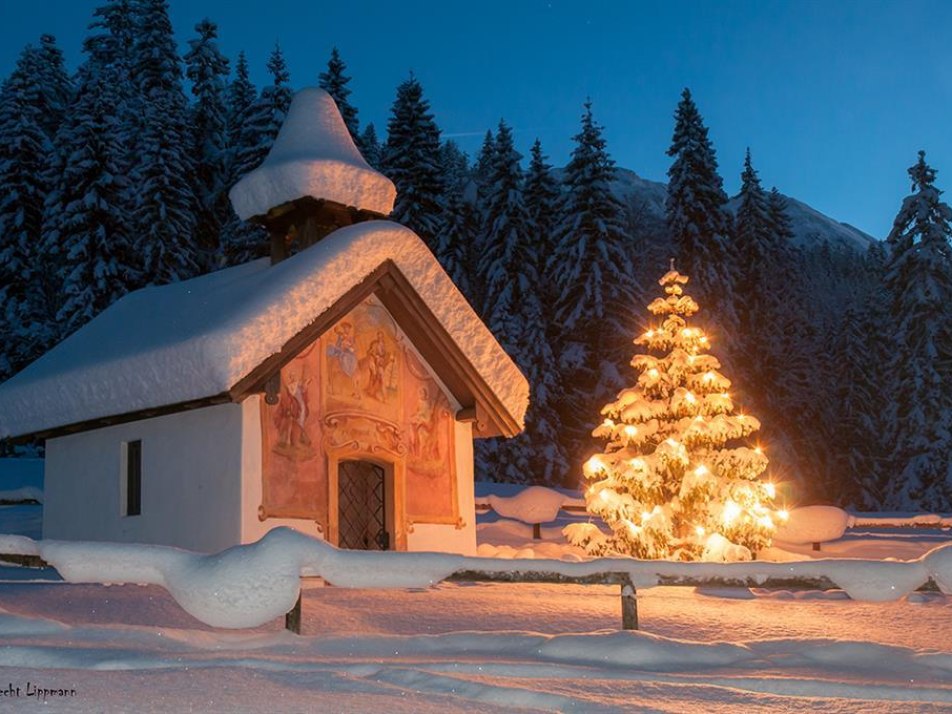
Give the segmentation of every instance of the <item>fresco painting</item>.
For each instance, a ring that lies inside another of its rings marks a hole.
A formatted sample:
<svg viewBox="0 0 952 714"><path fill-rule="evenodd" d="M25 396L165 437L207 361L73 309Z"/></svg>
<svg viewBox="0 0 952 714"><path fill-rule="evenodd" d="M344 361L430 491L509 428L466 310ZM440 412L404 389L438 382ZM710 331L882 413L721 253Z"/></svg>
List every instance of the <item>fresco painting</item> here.
<svg viewBox="0 0 952 714"><path fill-rule="evenodd" d="M259 518L299 518L313 520L327 527L328 492L327 451L347 448L352 456L361 455L405 466L405 511L410 522L456 523L458 519L454 441L454 415L449 400L385 308L373 296L364 301L282 369L279 402L274 406L262 403L263 490Z"/></svg>

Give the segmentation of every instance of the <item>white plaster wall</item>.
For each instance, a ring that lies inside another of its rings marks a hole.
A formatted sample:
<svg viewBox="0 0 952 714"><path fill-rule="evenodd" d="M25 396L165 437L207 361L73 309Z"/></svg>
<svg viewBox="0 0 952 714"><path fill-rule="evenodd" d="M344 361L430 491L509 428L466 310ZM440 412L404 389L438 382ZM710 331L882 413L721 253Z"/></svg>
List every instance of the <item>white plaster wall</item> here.
<svg viewBox="0 0 952 714"><path fill-rule="evenodd" d="M238 543L240 538L242 409L239 405L225 404L89 431L48 440L46 448L43 538L97 540L162 544L211 553ZM123 474L121 470L122 442L142 440L142 482L141 515L123 516Z"/></svg>
<svg viewBox="0 0 952 714"><path fill-rule="evenodd" d="M242 544L257 541L270 530L279 526L287 526L306 534L323 538L315 521L302 519L285 519L269 518L262 522L258 517L258 508L262 502L262 438L260 420L260 395L252 395L241 403L242 420L241 431L241 512L240 527Z"/></svg>
<svg viewBox="0 0 952 714"><path fill-rule="evenodd" d="M408 551L428 551L460 553L466 555L476 555L473 436L471 423L456 422L455 435L455 444L457 483L457 494L459 502L459 511L463 524L462 528L444 524L413 524L413 532L408 534Z"/></svg>

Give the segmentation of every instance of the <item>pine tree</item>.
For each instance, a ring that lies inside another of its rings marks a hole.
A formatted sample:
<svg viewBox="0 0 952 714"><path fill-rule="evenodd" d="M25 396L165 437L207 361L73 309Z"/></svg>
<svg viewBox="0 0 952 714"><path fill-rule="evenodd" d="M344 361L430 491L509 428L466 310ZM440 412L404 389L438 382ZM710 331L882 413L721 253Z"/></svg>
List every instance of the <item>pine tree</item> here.
<svg viewBox="0 0 952 714"><path fill-rule="evenodd" d="M379 170L382 159L382 147L379 141L374 124L372 122L367 124L360 136L359 147L364 158L371 167Z"/></svg>
<svg viewBox="0 0 952 714"><path fill-rule="evenodd" d="M628 339L627 331L638 286L633 276L630 239L626 234L624 209L612 191L611 184L615 177L614 163L607 152L601 129L592 118L591 104L587 102L571 159L564 172L563 187L563 206L555 233L554 247L546 262L544 282L552 286L554 297L549 315L552 328L549 336L565 388L554 400L562 425L561 441L568 453L578 455L582 441L593 425L589 420L598 403L620 387L618 368Z"/></svg>
<svg viewBox="0 0 952 714"><path fill-rule="evenodd" d="M925 152L920 151L918 162L909 169L914 193L904 200L887 240L889 252L885 283L890 299L897 347L892 364L898 390L894 398L896 411L893 439L893 479L889 486L888 507L904 510L952 510L952 390L948 389L952 381L952 236L952 209L940 199L941 191L935 187L936 171L925 162Z"/></svg>
<svg viewBox="0 0 952 714"><path fill-rule="evenodd" d="M768 265L774 256L774 236L767 196L763 189L757 173L752 165L749 147L745 156L744 169L741 175L740 201L734 223L734 257L740 269L735 284L735 293L742 329L747 329L751 320L751 314L762 308L762 297L766 296L770 271Z"/></svg>
<svg viewBox="0 0 952 714"><path fill-rule="evenodd" d="M73 90L72 82L66 71L63 53L56 44L55 36L48 34L43 34L40 39L41 44L37 51L37 68L36 75L33 79L33 86L39 95L35 104L39 109L39 123L48 138L52 140L64 118L66 110L72 98Z"/></svg>
<svg viewBox="0 0 952 714"><path fill-rule="evenodd" d="M192 93L195 99L190 115L191 149L196 165L194 191L200 205L196 230L196 239L204 254L200 262L208 269L217 263L219 236L223 224L229 216L227 193L227 137L226 78L229 72L228 61L219 51L217 43L217 26L208 19L204 19L194 27L198 37L189 42L190 50L185 56L187 78L192 82Z"/></svg>
<svg viewBox="0 0 952 714"><path fill-rule="evenodd" d="M728 258L727 241L731 231L731 224L723 182L719 174L715 151L702 118L688 88L684 90L675 114L675 127L671 145L667 152L674 160L668 171L669 182L666 203L666 221L679 263L686 272L694 277L696 293L712 307L713 322L730 331L735 321L732 309L732 271Z"/></svg>
<svg viewBox="0 0 952 714"><path fill-rule="evenodd" d="M397 196L391 218L415 231L433 250L436 246L437 234L442 221L444 188L440 160L440 132L430 111L429 102L424 98L421 84L413 76L399 85L388 124L388 136L382 159L384 173L396 184Z"/></svg>
<svg viewBox="0 0 952 714"><path fill-rule="evenodd" d="M558 212L558 203L560 195L558 183L552 174L552 169L543 153L540 141L536 139L530 150L530 162L525 180L525 202L529 221L530 231L541 255L545 256L550 254L555 244L555 232L559 217Z"/></svg>
<svg viewBox="0 0 952 714"><path fill-rule="evenodd" d="M135 147L136 164L134 174L138 200L134 218L146 279L149 283L158 284L186 279L199 273L195 238L198 203L194 190L195 163L189 151L191 144L187 124L187 104L182 86L182 70L169 20L167 0L142 0L137 38L133 50L132 74L138 90L141 112L141 123Z"/></svg>
<svg viewBox="0 0 952 714"><path fill-rule="evenodd" d="M267 66L273 82L265 87L242 121L235 151L235 157L231 173L234 181L258 167L266 157L271 148L290 107L293 93L289 85L290 78L280 46L276 45L269 58ZM233 265L268 255L269 245L266 231L259 226L239 219L233 212L223 231L223 242L227 262ZM243 81L239 88L245 92L247 86Z"/></svg>
<svg viewBox="0 0 952 714"><path fill-rule="evenodd" d="M776 489L770 482L759 480L768 463L761 449L735 445L760 428L754 416L734 413L729 380L719 372L720 362L706 351L710 342L701 329L686 322L698 309L697 303L682 290L689 278L672 269L659 282L667 295L650 303L648 310L663 321L634 340L648 349L648 354L637 354L630 363L640 372L636 385L625 389L601 411L607 417L592 435L608 440L604 451L585 462L584 474L589 484L584 494L588 511L604 520L610 530L608 536L592 523L569 525L564 531L571 541L597 555L619 554L645 558L744 560L769 543L777 519L785 515L770 510Z"/></svg>
<svg viewBox="0 0 952 714"><path fill-rule="evenodd" d="M142 284L140 265L134 245L128 181L124 167L126 148L123 142L124 132L120 123L123 87L118 83L113 54L116 46L99 36L90 39L84 47L89 57L79 72L80 81L77 94L57 135L56 143L60 158L57 167L58 180L46 200L44 214L44 249L55 262L53 277L61 294L57 315L58 338L70 334L128 291Z"/></svg>
<svg viewBox="0 0 952 714"><path fill-rule="evenodd" d="M767 204L769 219L772 231L778 242L789 249L795 236L789 214L788 202L776 187L772 187L767 197Z"/></svg>
<svg viewBox="0 0 952 714"><path fill-rule="evenodd" d="M598 323L609 324L609 337L600 341L602 345L611 344L617 334L634 297L635 285L622 205L610 189L615 176L615 165L607 151L601 127L594 122L590 102L586 102L581 131L574 137L576 145L564 176L564 205L560 223L555 230L555 245L547 266L548 275L557 288L556 317L563 327L565 337L582 345L592 345L590 327Z"/></svg>
<svg viewBox="0 0 952 714"><path fill-rule="evenodd" d="M487 130L473 169L473 177L477 184L481 187L488 185L491 177L495 154L496 140L491 130Z"/></svg>
<svg viewBox="0 0 952 714"><path fill-rule="evenodd" d="M48 187L42 178L53 148L42 126L44 105L33 91L38 52L29 45L20 55L15 70L0 89L0 381L5 379L36 357L48 340L39 293L32 281L40 269L43 256L39 249L41 239L43 204Z"/></svg>
<svg viewBox="0 0 952 714"><path fill-rule="evenodd" d="M327 66L327 70L319 74L319 86L330 94L336 103L344 122L356 144L361 148L361 138L356 108L351 105L348 99L352 91L347 87L352 78L345 75L346 65L341 59L337 48L333 46Z"/></svg>
<svg viewBox="0 0 952 714"><path fill-rule="evenodd" d="M239 52L235 65L235 76L227 88L226 97L226 107L227 143L229 150L229 186L237 180L233 166L236 162L236 154L240 152L242 134L252 112L258 93L250 78L245 52Z"/></svg>
<svg viewBox="0 0 952 714"><path fill-rule="evenodd" d="M553 355L546 339L541 298L541 255L529 229L529 220L522 196L523 178L520 163L521 157L514 147L511 129L501 120L496 135L495 155L486 196L486 233L482 241L478 267L486 293L483 313L490 328L527 377L533 390L524 434L512 440L484 442L478 448L481 464L489 465L493 472L486 475L494 481L559 483L566 469L565 457L558 448L558 432L551 406L556 390Z"/></svg>

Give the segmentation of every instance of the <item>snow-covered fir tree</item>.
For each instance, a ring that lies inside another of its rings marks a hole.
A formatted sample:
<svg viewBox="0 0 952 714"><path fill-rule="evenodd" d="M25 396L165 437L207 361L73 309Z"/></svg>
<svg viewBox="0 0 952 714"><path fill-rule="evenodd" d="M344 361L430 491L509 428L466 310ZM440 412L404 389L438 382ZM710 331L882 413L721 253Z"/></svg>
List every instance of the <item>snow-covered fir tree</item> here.
<svg viewBox="0 0 952 714"><path fill-rule="evenodd" d="M242 176L258 167L265 158L274 142L290 107L293 94L290 84L290 76L280 46L276 45L269 58L267 65L273 83L265 86L243 120L240 114L233 114L241 125L234 151L234 160L231 172L232 180L236 181ZM223 231L223 243L226 261L230 264L238 264L267 255L269 248L267 232L261 227L239 219L233 212Z"/></svg>
<svg viewBox="0 0 952 714"><path fill-rule="evenodd" d="M745 155L744 167L741 176L740 202L735 216L733 250L734 257L740 269L735 280L736 311L743 331L751 328L752 315L762 308L762 301L766 297L770 272L768 264L774 257L774 236L767 195L763 189L758 175L752 164L749 147Z"/></svg>
<svg viewBox="0 0 952 714"><path fill-rule="evenodd" d="M49 339L42 336L47 331L42 292L33 281L43 275L41 243L43 207L48 188L44 181L44 174L53 149L42 124L44 105L37 101L34 82L38 51L28 46L21 54L13 72L0 89L0 381L6 379L38 355Z"/></svg>
<svg viewBox="0 0 952 714"><path fill-rule="evenodd" d="M125 170L126 150L120 118L123 112L121 92L111 54L114 47L106 42L92 41L86 43L87 60L80 70L77 94L57 135L56 147L59 154L58 179L47 198L44 215L44 248L55 261L56 290L61 294L56 318L59 338L70 334L127 292L142 284L139 256L135 245L128 179Z"/></svg>
<svg viewBox="0 0 952 714"><path fill-rule="evenodd" d="M936 171L925 162L925 152L920 151L917 163L909 169L913 193L904 200L887 240L889 252L884 283L889 295L896 348L892 364L896 380L894 428L890 441L893 445L891 481L888 485L887 506L899 510L952 511L952 388L952 284L952 210L940 197L942 192L935 186Z"/></svg>
<svg viewBox="0 0 952 714"><path fill-rule="evenodd" d="M388 123L388 137L383 150L382 162L384 173L395 183L397 194L391 218L415 231L433 250L436 246L437 232L442 222L444 191L443 178L440 161L440 132L430 111L429 102L424 98L422 85L413 76L399 85Z"/></svg>
<svg viewBox="0 0 952 714"><path fill-rule="evenodd" d="M48 34L42 34L40 40L40 45L37 49L36 60L36 72L32 82L32 86L37 95L34 105L38 107L40 115L39 124L51 141L64 118L74 90L72 82L66 70L63 53L56 43L55 36Z"/></svg>
<svg viewBox="0 0 952 714"><path fill-rule="evenodd" d="M729 391L731 382L720 372L720 362L708 352L709 341L702 328L691 326L687 320L698 311L698 304L682 291L689 278L672 269L659 280L666 297L655 299L647 308L660 321L634 340L636 345L644 345L648 353L635 355L631 363L639 373L636 385L625 389L601 410L606 419L592 434L607 441L604 451L591 457L584 466L586 508L608 525L608 535L593 523L569 525L564 531L571 541L596 555L622 554L643 558L746 560L769 543L772 531L785 514L771 509L776 486L761 477L769 462L758 446L739 445L761 426L755 417L736 412Z"/></svg>
<svg viewBox="0 0 952 714"><path fill-rule="evenodd" d="M546 263L544 279L552 286L554 294L550 336L565 388L557 397L557 407L564 429L564 439L570 453L578 453L578 443L591 428L590 419L600 401L620 386L617 368L628 340L634 302L638 287L633 276L632 255L623 206L613 193L611 184L615 177L614 163L607 151L601 128L593 118L590 102L586 102L579 132L574 138L576 144L563 178L563 204L554 238L554 247Z"/></svg>
<svg viewBox="0 0 952 714"><path fill-rule="evenodd" d="M250 78L248 63L244 51L238 53L235 65L234 77L227 87L226 94L226 109L227 143L229 150L229 186L238 179L233 168L236 163L235 154L240 152L240 142L244 128L252 112L258 93Z"/></svg>
<svg viewBox="0 0 952 714"><path fill-rule="evenodd" d="M196 230L196 241L200 249L200 262L205 269L211 269L218 263L219 235L223 224L229 216L229 204L227 196L227 126L226 81L229 71L229 62L220 52L217 42L217 25L205 18L194 27L197 37L189 41L189 51L185 54L186 74L192 85L191 91L195 99L190 112L191 150L196 164L194 189L199 205Z"/></svg>
<svg viewBox="0 0 952 714"><path fill-rule="evenodd" d="M479 223L475 205L475 191L469 178L468 156L451 140L444 143L441 149L441 162L445 192L445 207L434 253L459 290L464 294L472 305L478 305L477 295L474 290L475 260L474 245L478 237Z"/></svg>
<svg viewBox="0 0 952 714"><path fill-rule="evenodd" d="M349 76L345 75L346 65L340 57L337 47L333 46L326 70L319 75L319 86L330 94L336 103L345 124L358 147L362 148L357 109L348 101L351 91L348 85L351 80Z"/></svg>
<svg viewBox="0 0 952 714"><path fill-rule="evenodd" d="M520 164L521 156L514 148L511 129L501 120L496 135L494 161L485 194L485 233L480 243L478 271L485 292L483 314L489 327L529 380L532 390L525 432L512 440L487 440L477 445L478 460L484 477L494 480L521 482L559 483L567 467L565 458L558 447L558 428L552 408L552 401L557 391L556 376L553 371L554 358L546 338L541 277L542 256L530 230L529 218L523 199L523 176Z"/></svg>
<svg viewBox="0 0 952 714"><path fill-rule="evenodd" d="M551 166L547 162L547 158L543 153L541 143L537 138L530 149L530 162L526 173L524 194L529 223L529 228L533 242L542 256L550 255L555 243L555 233L559 217L559 208L558 204L560 195L559 184L553 175Z"/></svg>
<svg viewBox="0 0 952 714"><path fill-rule="evenodd" d="M139 93L140 125L134 148L135 163L133 171L137 201L134 219L146 282L153 284L162 284L192 277L199 272L198 253L195 236L199 203L195 193L195 161L191 153L191 139L188 128L187 103L182 86L182 68L168 15L167 0L143 0L139 6L139 21L133 53L132 75Z"/></svg>
<svg viewBox="0 0 952 714"><path fill-rule="evenodd" d="M675 113L675 128L667 154L674 159L668 170L668 190L665 207L668 230L680 265L694 279L695 293L711 307L714 322L723 329L731 330L734 324L732 286L733 271L727 245L731 230L731 222L722 178L719 174L715 151L706 127L689 90L685 88Z"/></svg>
<svg viewBox="0 0 952 714"><path fill-rule="evenodd" d="M366 125L360 136L359 147L364 158L371 167L379 170L382 158L382 147L377 135L375 125L371 122Z"/></svg>

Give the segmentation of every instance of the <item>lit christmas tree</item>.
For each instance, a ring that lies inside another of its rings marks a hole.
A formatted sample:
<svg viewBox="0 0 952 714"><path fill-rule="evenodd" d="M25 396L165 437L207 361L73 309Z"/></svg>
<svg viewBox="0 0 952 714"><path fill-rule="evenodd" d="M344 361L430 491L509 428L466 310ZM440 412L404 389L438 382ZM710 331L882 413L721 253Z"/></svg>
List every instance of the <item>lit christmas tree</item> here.
<svg viewBox="0 0 952 714"><path fill-rule="evenodd" d="M787 513L772 509L776 486L760 479L769 462L760 447L732 445L759 429L761 423L752 416L734 412L729 380L719 372L720 362L707 352L709 340L700 328L688 325L687 319L699 310L696 302L682 291L689 278L672 269L659 281L667 296L655 299L647 309L663 321L633 341L650 352L634 356L631 364L640 372L636 386L625 389L601 411L606 418L592 435L609 440L603 452L590 458L584 466L586 509L609 525L609 535L591 523L569 525L564 531L569 540L595 555L629 555L641 558L693 560L749 560L756 551L770 544L771 532Z"/></svg>

